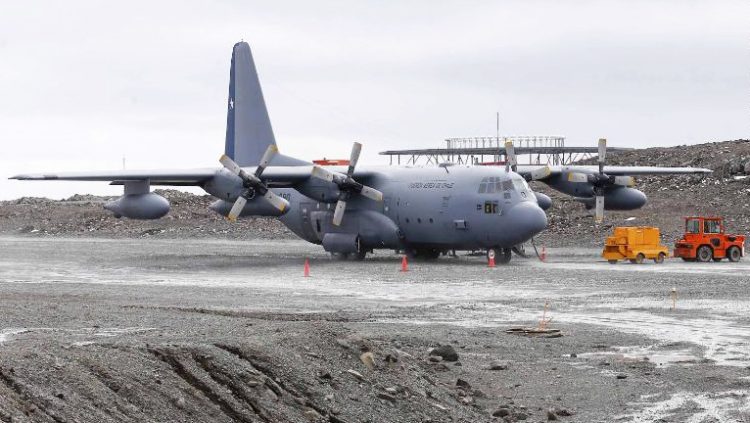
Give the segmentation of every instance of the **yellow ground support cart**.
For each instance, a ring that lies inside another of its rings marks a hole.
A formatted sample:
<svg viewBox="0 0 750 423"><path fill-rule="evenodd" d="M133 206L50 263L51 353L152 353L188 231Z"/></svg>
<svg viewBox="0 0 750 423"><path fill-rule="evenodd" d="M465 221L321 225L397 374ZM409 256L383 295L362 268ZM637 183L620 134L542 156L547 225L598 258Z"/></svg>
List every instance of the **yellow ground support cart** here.
<svg viewBox="0 0 750 423"><path fill-rule="evenodd" d="M660 244L660 232L659 228L653 227L616 227L612 236L607 237L602 255L609 263L614 264L620 260L627 259L632 263L641 263L646 259L653 259L655 263L663 263L664 259L669 255L669 248Z"/></svg>

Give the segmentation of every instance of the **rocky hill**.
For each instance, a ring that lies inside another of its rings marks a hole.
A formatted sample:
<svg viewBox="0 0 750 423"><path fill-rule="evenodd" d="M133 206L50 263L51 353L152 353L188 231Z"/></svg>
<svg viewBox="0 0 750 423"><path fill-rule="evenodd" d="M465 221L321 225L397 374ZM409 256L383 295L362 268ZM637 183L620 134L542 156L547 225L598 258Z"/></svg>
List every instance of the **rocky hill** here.
<svg viewBox="0 0 750 423"><path fill-rule="evenodd" d="M710 168L715 172L708 176L657 176L637 178L637 185L650 199L642 209L630 212L607 212L604 224L595 226L591 213L579 203L539 183L533 183L533 188L553 197L553 206L548 212L549 228L538 238L539 243L550 246L600 246L614 226L631 225L660 226L666 243L672 243L683 230L682 217L688 215L716 215L725 217L728 231L750 234L750 140L738 140L677 147L641 149L609 155L608 163L614 165L693 166ZM103 203L111 198L79 195L60 201L38 198L29 198L0 202L0 234L12 235L55 236L137 237L148 236L177 238L192 237L247 239L260 238L290 238L295 236L276 220L263 218L243 219L233 225L207 208L212 198L171 190L157 190L172 203L172 211L164 218L154 221L138 221L115 218L102 208Z"/></svg>

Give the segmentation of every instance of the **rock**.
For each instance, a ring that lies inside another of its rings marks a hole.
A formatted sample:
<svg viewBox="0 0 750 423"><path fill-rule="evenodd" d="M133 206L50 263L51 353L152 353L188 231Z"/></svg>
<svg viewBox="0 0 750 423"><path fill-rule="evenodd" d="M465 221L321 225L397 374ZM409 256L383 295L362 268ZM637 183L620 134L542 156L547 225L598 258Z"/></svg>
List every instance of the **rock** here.
<svg viewBox="0 0 750 423"><path fill-rule="evenodd" d="M311 421L317 421L323 418L322 417L315 409L309 408L303 413L306 418Z"/></svg>
<svg viewBox="0 0 750 423"><path fill-rule="evenodd" d="M509 366L509 361L503 360L496 360L492 362L491 361L489 369L494 371L495 370L507 370Z"/></svg>
<svg viewBox="0 0 750 423"><path fill-rule="evenodd" d="M466 381L460 378L458 378L456 382L456 387L464 389L466 391L470 391L471 389L471 385Z"/></svg>
<svg viewBox="0 0 750 423"><path fill-rule="evenodd" d="M455 350L451 345L445 345L432 349L428 355L435 356L440 356L443 360L453 362L458 361L459 357L457 352Z"/></svg>
<svg viewBox="0 0 750 423"><path fill-rule="evenodd" d="M505 407L501 407L494 411L492 414L493 417L505 417L510 415L510 413L509 409Z"/></svg>
<svg viewBox="0 0 750 423"><path fill-rule="evenodd" d="M393 395L397 394L398 390L396 387L387 387L386 389L385 387L385 392L389 393L389 394Z"/></svg>
<svg viewBox="0 0 750 423"><path fill-rule="evenodd" d="M625 379L629 376L627 374L619 373L616 376L617 379Z"/></svg>
<svg viewBox="0 0 750 423"><path fill-rule="evenodd" d="M559 419L554 411L554 410L549 409L551 410L547 410L547 420L550 421L556 421Z"/></svg>
<svg viewBox="0 0 750 423"><path fill-rule="evenodd" d="M429 356L428 360L431 362L436 362L434 363L440 362L444 359L443 358L439 356Z"/></svg>
<svg viewBox="0 0 750 423"><path fill-rule="evenodd" d="M360 359L365 366L369 369L371 370L374 368L375 362L373 353L368 351L368 352L363 353L360 355Z"/></svg>
<svg viewBox="0 0 750 423"><path fill-rule="evenodd" d="M398 356L394 353L395 354L390 354L390 353L385 356L384 361L390 364L398 362Z"/></svg>
<svg viewBox="0 0 750 423"><path fill-rule="evenodd" d="M396 397L386 392L380 392L377 394L378 398L380 398L391 402L395 402L396 401Z"/></svg>
<svg viewBox="0 0 750 423"><path fill-rule="evenodd" d="M526 420L528 417L527 413L519 412L518 413L514 413L513 418L517 420Z"/></svg>
<svg viewBox="0 0 750 423"><path fill-rule="evenodd" d="M578 357L576 353L571 353L570 356L572 358L576 358Z"/></svg>
<svg viewBox="0 0 750 423"><path fill-rule="evenodd" d="M458 367L462 366L462 363L461 362L457 362L453 365L456 366L460 366Z"/></svg>
<svg viewBox="0 0 750 423"><path fill-rule="evenodd" d="M558 416L562 416L566 417L571 416L574 414L573 412L565 408L557 407L554 408L554 413Z"/></svg>
<svg viewBox="0 0 750 423"><path fill-rule="evenodd" d="M355 377L357 379L361 381L364 380L364 376L360 373L352 369L348 369L347 372L348 373Z"/></svg>

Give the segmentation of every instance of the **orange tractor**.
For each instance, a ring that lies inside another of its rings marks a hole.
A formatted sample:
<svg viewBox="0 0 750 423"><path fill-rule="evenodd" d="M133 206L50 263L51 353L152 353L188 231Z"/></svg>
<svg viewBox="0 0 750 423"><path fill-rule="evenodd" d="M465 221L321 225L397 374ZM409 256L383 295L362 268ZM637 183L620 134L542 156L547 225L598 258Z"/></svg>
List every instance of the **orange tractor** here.
<svg viewBox="0 0 750 423"><path fill-rule="evenodd" d="M685 232L682 238L675 242L674 257L679 257L686 261L696 261L700 262L717 261L727 258L733 262L739 261L744 255L744 248L745 236L726 234L724 229L723 220L719 217L694 217L685 217Z"/></svg>

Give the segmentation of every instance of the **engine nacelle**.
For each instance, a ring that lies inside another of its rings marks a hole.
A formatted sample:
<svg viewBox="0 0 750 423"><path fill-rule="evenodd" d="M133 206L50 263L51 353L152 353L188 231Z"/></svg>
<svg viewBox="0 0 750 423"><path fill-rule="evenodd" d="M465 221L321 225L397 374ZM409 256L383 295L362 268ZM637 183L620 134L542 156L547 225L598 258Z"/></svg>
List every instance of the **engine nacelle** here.
<svg viewBox="0 0 750 423"><path fill-rule="evenodd" d="M534 194L537 200L538 205L541 209L546 211L547 210L551 207L552 203L552 201L550 197L544 194L536 192L534 192Z"/></svg>
<svg viewBox="0 0 750 423"><path fill-rule="evenodd" d="M639 209L648 202L645 194L637 189L625 187L616 187L607 189L604 194L604 206L605 210L619 210L623 211ZM580 198L576 200L584 203L587 209L592 209L595 205L595 198L591 197L592 198Z"/></svg>
<svg viewBox="0 0 750 423"><path fill-rule="evenodd" d="M323 236L322 245L325 251L333 253L356 253L361 249L360 238L358 234L340 233L327 233Z"/></svg>
<svg viewBox="0 0 750 423"><path fill-rule="evenodd" d="M126 181L122 182L124 189L124 195L116 200L106 203L104 208L114 213L116 218L125 217L133 219L148 220L158 219L166 215L170 209L170 205L167 199L157 194L150 192L150 180L140 180L138 181Z"/></svg>
<svg viewBox="0 0 750 423"><path fill-rule="evenodd" d="M149 220L158 219L166 215L170 210L170 205L167 199L155 193L147 193L143 194L135 194L125 195L104 205L104 208L114 213L116 217L126 217L132 219Z"/></svg>

